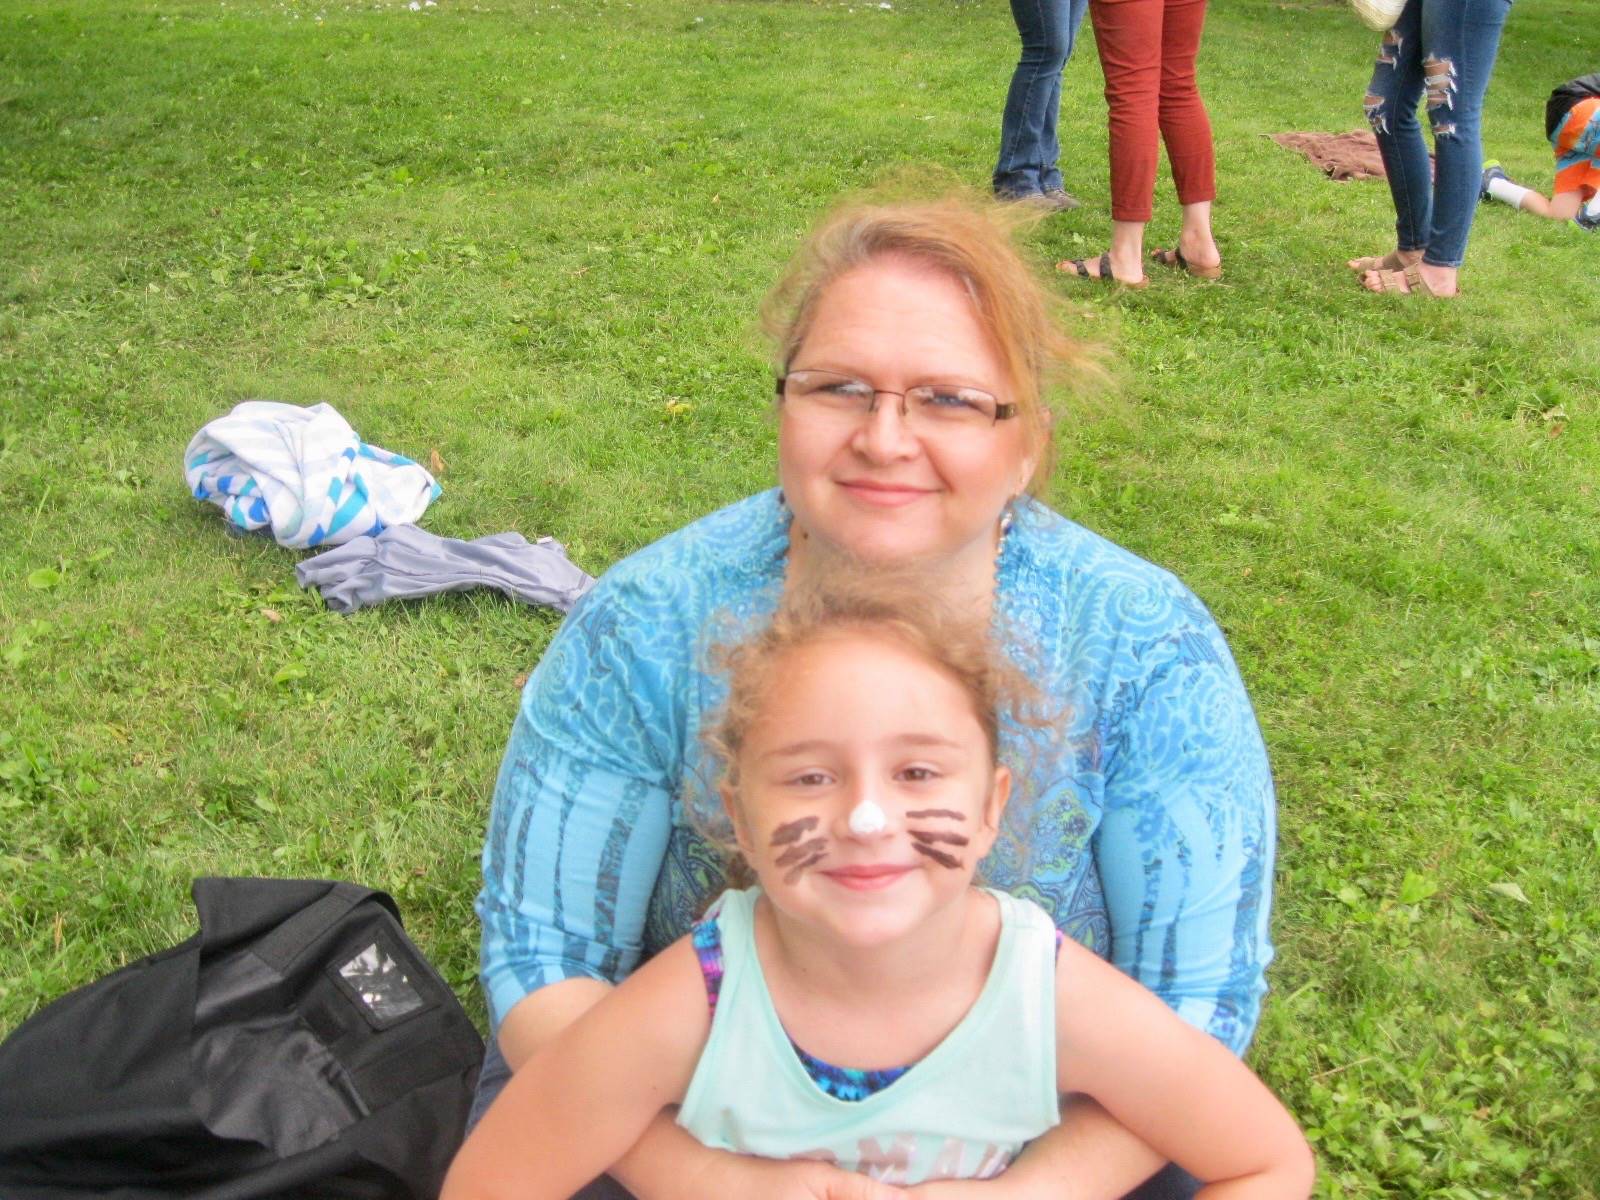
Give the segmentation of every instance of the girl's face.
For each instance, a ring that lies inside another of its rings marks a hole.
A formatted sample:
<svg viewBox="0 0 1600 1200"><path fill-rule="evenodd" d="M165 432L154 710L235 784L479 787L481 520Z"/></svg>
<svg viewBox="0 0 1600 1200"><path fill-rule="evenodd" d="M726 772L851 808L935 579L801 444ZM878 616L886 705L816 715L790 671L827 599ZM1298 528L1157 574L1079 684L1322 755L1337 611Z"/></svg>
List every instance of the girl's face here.
<svg viewBox="0 0 1600 1200"><path fill-rule="evenodd" d="M1010 785L1009 772L997 764L967 692L939 668L890 639L849 632L820 639L788 652L773 667L774 688L748 730L739 756L737 795L725 786L724 797L741 850L778 911L858 948L882 945L915 930L937 911L965 897L978 862L992 846Z"/></svg>
<svg viewBox="0 0 1600 1200"><path fill-rule="evenodd" d="M997 523L1005 504L1025 489L1037 460L1018 419L921 435L906 425L897 397L880 393L876 409L853 424L812 420L779 406L779 473L781 486L799 529L830 547L869 561L950 560L993 554ZM820 297L809 329L787 369L822 369L857 378L874 388L898 392L929 383L980 388L1004 402L1011 400L1011 385L965 287L949 273L891 256L861 266L836 279Z"/></svg>

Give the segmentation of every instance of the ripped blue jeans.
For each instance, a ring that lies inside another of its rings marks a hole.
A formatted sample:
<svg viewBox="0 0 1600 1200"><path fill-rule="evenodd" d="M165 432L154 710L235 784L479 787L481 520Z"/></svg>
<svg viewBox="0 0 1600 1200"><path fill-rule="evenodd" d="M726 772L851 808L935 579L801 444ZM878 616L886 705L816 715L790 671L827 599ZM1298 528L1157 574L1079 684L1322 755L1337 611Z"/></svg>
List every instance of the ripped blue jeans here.
<svg viewBox="0 0 1600 1200"><path fill-rule="evenodd" d="M1382 155L1397 215L1397 248L1403 251L1423 250L1423 261L1433 266L1460 267L1478 201L1482 167L1481 111L1511 0L1409 0L1395 26L1384 35L1364 106ZM1425 101L1437 162L1432 173L1418 117L1418 104Z"/></svg>

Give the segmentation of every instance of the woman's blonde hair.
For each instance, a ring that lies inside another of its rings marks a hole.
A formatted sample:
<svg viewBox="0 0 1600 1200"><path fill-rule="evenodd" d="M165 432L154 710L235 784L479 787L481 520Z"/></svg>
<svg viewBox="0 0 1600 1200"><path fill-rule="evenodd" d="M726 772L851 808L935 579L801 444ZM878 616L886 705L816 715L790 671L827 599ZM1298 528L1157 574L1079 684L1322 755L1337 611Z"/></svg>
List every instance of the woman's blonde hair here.
<svg viewBox="0 0 1600 1200"><path fill-rule="evenodd" d="M862 633L897 645L949 677L965 695L986 738L992 763L1002 762L1001 728L1008 720L1036 730L1046 725L1042 695L1023 671L1001 650L983 622L942 599L934 581L922 570L872 568L841 563L832 564L817 582L793 582L769 624L746 638L719 643L710 651L711 666L727 680L727 699L703 735L720 783L737 792L739 758L749 731L779 681L777 671L787 655L825 639ZM734 864L741 863L726 820L720 812L693 812L695 827ZM1004 823L1009 831L1027 828L1023 799L1013 793ZM717 787L703 789L708 801L716 795ZM744 879L734 870L729 877Z"/></svg>
<svg viewBox="0 0 1600 1200"><path fill-rule="evenodd" d="M964 286L972 300L978 321L996 350L1014 393L1002 398L1017 404L1028 450L1037 460L1028 491L1039 493L1053 466L1051 393L1060 388L1081 386L1102 376L1095 347L1066 335L1057 312L1059 303L1018 251L1013 238L1018 227L1037 218L1024 209L951 188L933 199L897 199L886 185L870 195L842 202L816 225L762 305L763 324L774 343L776 369L783 374L808 334L821 296L842 274L884 258L903 258L949 274Z"/></svg>

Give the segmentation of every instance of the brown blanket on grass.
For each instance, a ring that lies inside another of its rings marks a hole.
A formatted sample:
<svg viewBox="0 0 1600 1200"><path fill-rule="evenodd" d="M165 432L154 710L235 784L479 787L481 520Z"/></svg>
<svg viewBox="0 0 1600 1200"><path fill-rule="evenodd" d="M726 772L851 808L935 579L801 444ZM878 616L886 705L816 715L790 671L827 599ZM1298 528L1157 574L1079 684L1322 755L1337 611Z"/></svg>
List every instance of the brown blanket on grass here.
<svg viewBox="0 0 1600 1200"><path fill-rule="evenodd" d="M1304 132L1289 132L1270 135L1279 145L1302 154L1335 181L1385 177L1385 171L1374 135L1369 131L1353 131L1339 134Z"/></svg>

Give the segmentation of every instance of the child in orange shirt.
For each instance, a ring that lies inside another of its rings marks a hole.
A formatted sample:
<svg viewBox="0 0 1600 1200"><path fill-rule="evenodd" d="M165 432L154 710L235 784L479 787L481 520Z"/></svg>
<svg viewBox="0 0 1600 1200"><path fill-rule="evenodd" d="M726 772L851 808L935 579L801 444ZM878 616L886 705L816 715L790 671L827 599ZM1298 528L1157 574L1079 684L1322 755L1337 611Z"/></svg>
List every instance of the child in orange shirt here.
<svg viewBox="0 0 1600 1200"><path fill-rule="evenodd" d="M1480 197L1496 200L1553 220L1573 220L1586 230L1600 227L1600 115L1600 72L1576 78L1555 88L1546 106L1546 132L1556 155L1556 176L1550 199L1512 182L1496 160L1485 163Z"/></svg>

